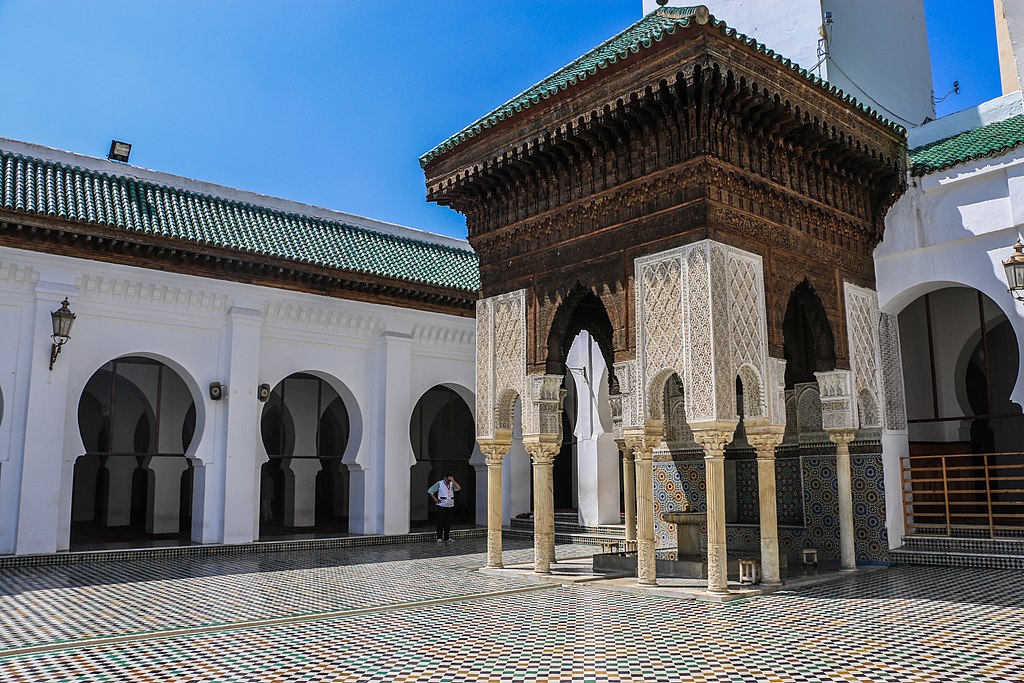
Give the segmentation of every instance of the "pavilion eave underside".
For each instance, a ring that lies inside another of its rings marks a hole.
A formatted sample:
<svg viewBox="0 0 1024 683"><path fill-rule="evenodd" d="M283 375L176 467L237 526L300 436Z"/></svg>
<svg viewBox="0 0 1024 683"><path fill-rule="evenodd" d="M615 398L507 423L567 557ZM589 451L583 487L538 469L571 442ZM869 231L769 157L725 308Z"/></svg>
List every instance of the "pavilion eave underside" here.
<svg viewBox="0 0 1024 683"><path fill-rule="evenodd" d="M883 122L746 45L727 38L711 25L693 24L517 115L509 118L431 160L426 167L428 199L465 213L471 239L646 176L665 171L699 157L710 157L834 209L840 217L862 224L864 242L872 247L881 239L884 214L904 187L906 170L905 131Z"/></svg>

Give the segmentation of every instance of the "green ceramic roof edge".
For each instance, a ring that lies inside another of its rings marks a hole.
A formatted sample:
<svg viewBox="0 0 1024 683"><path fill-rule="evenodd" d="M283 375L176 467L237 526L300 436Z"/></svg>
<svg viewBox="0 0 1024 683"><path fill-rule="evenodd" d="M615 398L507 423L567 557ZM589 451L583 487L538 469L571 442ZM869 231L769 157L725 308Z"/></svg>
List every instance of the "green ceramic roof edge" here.
<svg viewBox="0 0 1024 683"><path fill-rule="evenodd" d="M587 53L516 96L445 140L418 158L422 168L430 161L505 119L536 104L623 59L662 40L666 34L670 35L687 26L699 7L660 7ZM827 81L817 76L753 38L741 33L711 15L709 22L725 35L753 48L873 118L902 134L906 135L906 129Z"/></svg>
<svg viewBox="0 0 1024 683"><path fill-rule="evenodd" d="M340 221L288 211L202 193L131 176L114 174L0 149L0 208L27 214L62 217L68 220L110 227L130 233L151 234L300 263L473 292L479 291L479 259L473 250L382 232ZM326 245L323 232L329 232L334 242ZM25 173L18 176L18 163L24 164ZM332 247L341 259L329 259Z"/></svg>
<svg viewBox="0 0 1024 683"><path fill-rule="evenodd" d="M1003 120L970 129L916 148L909 151L911 175L919 176L940 171L976 159L996 156L1024 145L1024 114L1019 114Z"/></svg>

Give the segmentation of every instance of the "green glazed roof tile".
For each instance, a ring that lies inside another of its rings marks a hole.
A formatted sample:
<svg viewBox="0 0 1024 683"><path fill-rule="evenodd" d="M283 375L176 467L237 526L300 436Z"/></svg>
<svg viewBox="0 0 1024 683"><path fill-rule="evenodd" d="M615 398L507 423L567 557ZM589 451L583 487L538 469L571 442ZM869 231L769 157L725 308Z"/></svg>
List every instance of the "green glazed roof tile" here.
<svg viewBox="0 0 1024 683"><path fill-rule="evenodd" d="M315 265L473 292L479 289L479 262L474 251L372 230L325 218L287 212L196 193L143 180L93 171L0 151L0 208L110 227L134 233L149 234Z"/></svg>
<svg viewBox="0 0 1024 683"><path fill-rule="evenodd" d="M700 6L685 7L662 7L651 12L639 21L597 47L513 98L444 141L420 157L422 168L433 159L500 122L570 87L629 56L635 54L696 21L695 17ZM776 61L888 126L901 132L906 132L903 127L887 119L873 109L858 102L855 98L767 47L755 39L740 33L712 16L710 21L722 34L746 45Z"/></svg>
<svg viewBox="0 0 1024 683"><path fill-rule="evenodd" d="M1004 120L962 132L952 136L914 149L909 152L911 174L919 176L939 171L975 159L995 156L1024 144L1024 114L1020 114Z"/></svg>

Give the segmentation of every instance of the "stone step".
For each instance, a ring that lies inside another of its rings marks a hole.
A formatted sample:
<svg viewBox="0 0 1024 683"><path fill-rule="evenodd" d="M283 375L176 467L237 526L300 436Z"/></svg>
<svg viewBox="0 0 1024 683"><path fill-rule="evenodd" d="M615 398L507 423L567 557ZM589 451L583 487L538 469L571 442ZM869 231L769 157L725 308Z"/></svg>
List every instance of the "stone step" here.
<svg viewBox="0 0 1024 683"><path fill-rule="evenodd" d="M625 525L603 525L596 527L588 527L573 523L555 520L555 534L579 534L605 538L625 538ZM511 528L514 529L533 532L533 520L516 518L511 521Z"/></svg>
<svg viewBox="0 0 1024 683"><path fill-rule="evenodd" d="M941 537L921 535L904 536L901 550L912 551L946 552L958 554L971 554L1024 556L1024 539L980 539L953 537Z"/></svg>
<svg viewBox="0 0 1024 683"><path fill-rule="evenodd" d="M1017 555L982 553L961 553L948 551L908 549L902 547L890 552L890 565L920 565L979 568L1008 569L1019 569L1024 570L1024 555Z"/></svg>

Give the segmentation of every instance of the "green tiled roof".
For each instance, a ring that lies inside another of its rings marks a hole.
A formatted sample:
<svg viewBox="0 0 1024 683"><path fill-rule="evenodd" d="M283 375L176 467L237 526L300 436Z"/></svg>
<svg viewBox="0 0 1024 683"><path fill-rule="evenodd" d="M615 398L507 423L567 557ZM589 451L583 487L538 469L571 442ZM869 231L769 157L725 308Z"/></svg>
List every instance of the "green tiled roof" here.
<svg viewBox="0 0 1024 683"><path fill-rule="evenodd" d="M962 132L952 136L914 149L909 151L911 173L918 176L939 171L975 159L995 156L1024 144L1024 113L1001 121Z"/></svg>
<svg viewBox="0 0 1024 683"><path fill-rule="evenodd" d="M326 267L475 292L480 288L478 258L473 251L386 233L323 218L287 212L188 191L133 178L94 171L0 151L0 208L110 227L128 232L157 236Z"/></svg>
<svg viewBox="0 0 1024 683"><path fill-rule="evenodd" d="M641 20L471 124L435 147L419 158L423 167L433 159L486 129L566 89L629 56L635 54L696 21L703 6L686 7L662 7L649 13ZM710 23L727 36L755 49L894 129L905 132L903 127L887 119L874 110L859 103L855 98L755 40L729 27L723 22L710 17Z"/></svg>

